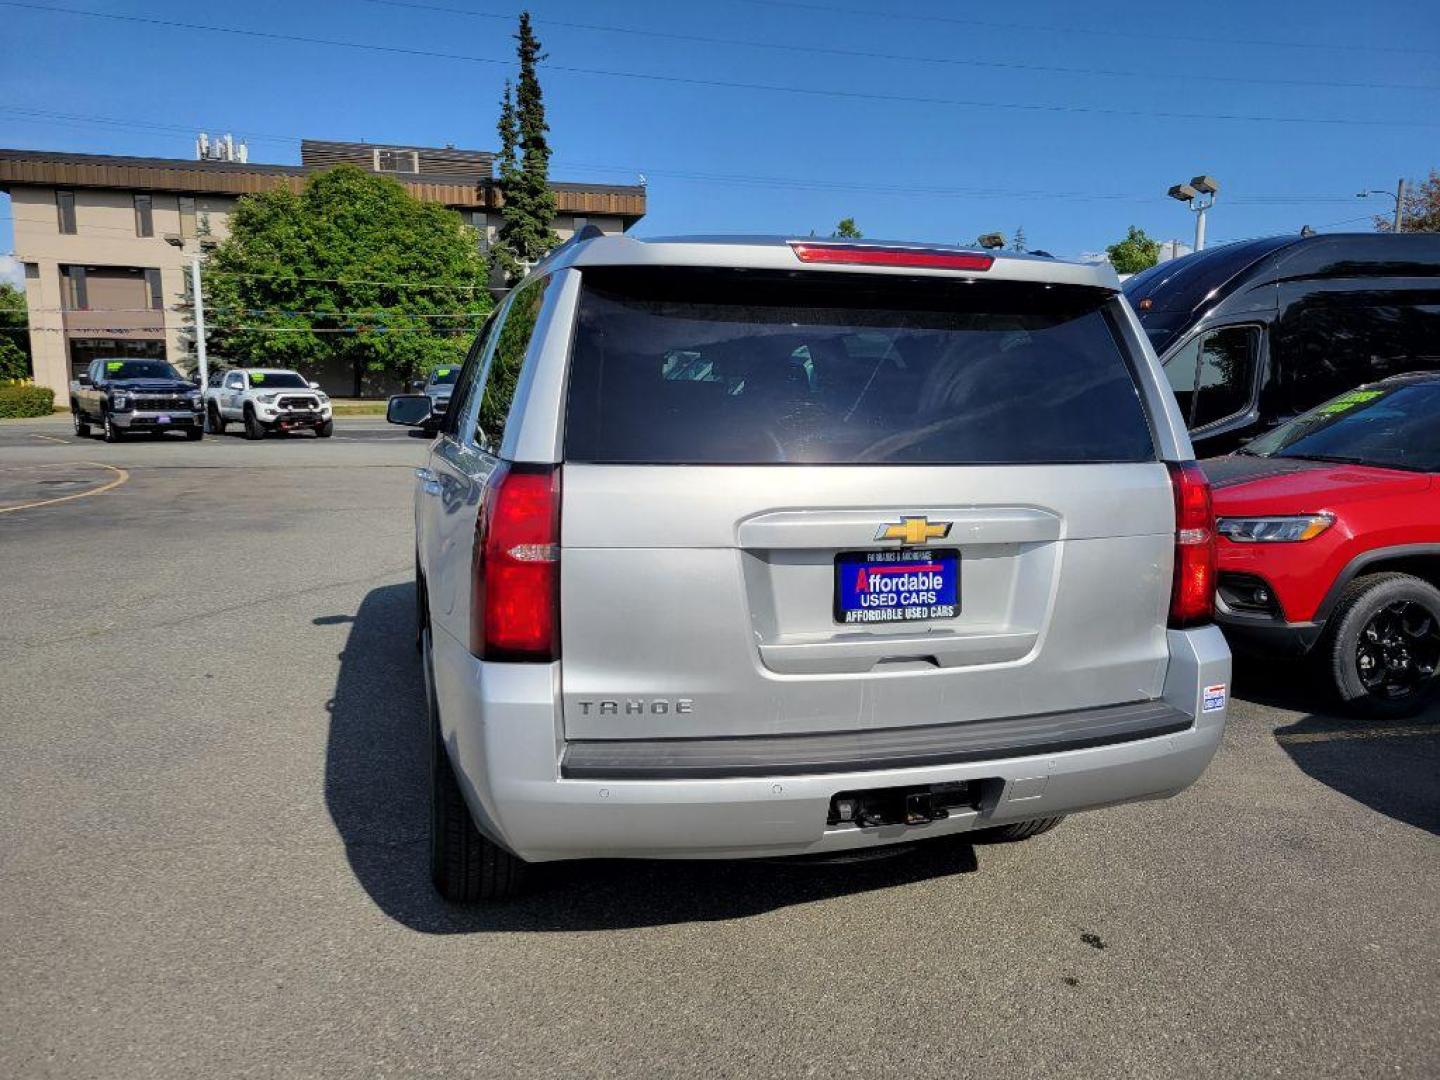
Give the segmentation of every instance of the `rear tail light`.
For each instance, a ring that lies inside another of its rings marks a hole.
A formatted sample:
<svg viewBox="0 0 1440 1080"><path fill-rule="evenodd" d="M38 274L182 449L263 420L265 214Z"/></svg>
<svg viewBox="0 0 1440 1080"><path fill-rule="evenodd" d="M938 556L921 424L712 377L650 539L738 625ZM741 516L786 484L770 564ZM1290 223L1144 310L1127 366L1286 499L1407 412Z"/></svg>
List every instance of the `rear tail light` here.
<svg viewBox="0 0 1440 1080"><path fill-rule="evenodd" d="M560 471L554 466L501 464L491 478L479 513L472 566L471 651L479 658L489 660L548 662L559 658L559 541Z"/></svg>
<svg viewBox="0 0 1440 1080"><path fill-rule="evenodd" d="M888 267L985 271L991 268L995 258L986 254L922 248L869 246L795 242L790 245L800 262L819 264L843 264Z"/></svg>
<svg viewBox="0 0 1440 1080"><path fill-rule="evenodd" d="M1174 573L1168 625L1173 628L1191 627L1213 621L1216 574L1216 538L1210 486L1204 472L1195 461L1169 464L1176 514Z"/></svg>

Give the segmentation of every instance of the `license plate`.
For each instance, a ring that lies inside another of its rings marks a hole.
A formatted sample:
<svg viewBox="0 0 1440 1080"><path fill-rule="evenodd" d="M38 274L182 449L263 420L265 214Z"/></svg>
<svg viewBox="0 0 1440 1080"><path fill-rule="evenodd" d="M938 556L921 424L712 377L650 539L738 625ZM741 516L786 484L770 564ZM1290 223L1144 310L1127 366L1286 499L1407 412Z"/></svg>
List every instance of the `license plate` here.
<svg viewBox="0 0 1440 1080"><path fill-rule="evenodd" d="M954 618L960 611L958 549L912 549L845 552L835 556L834 620L843 624L867 624L921 621Z"/></svg>
<svg viewBox="0 0 1440 1080"><path fill-rule="evenodd" d="M168 415L160 415L156 417L156 424L167 424L171 423L171 417Z"/></svg>

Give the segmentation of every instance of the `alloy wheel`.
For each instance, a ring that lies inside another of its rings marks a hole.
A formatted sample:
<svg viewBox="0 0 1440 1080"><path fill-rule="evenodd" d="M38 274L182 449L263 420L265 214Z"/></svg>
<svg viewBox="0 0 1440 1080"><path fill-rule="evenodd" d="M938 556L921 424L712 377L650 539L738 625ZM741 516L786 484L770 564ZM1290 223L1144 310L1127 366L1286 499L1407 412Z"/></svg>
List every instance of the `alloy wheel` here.
<svg viewBox="0 0 1440 1080"><path fill-rule="evenodd" d="M1391 602L1376 611L1360 632L1356 646L1356 662L1360 680L1369 694L1381 699L1391 701L1403 700L1419 693L1434 676L1440 661L1440 618L1423 604L1409 599Z"/></svg>

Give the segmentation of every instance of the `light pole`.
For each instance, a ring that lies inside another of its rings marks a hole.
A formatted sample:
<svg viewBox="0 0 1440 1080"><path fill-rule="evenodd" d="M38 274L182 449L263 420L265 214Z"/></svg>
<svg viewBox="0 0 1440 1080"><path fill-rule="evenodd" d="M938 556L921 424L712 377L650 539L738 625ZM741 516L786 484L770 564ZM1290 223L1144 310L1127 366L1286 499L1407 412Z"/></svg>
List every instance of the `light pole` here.
<svg viewBox="0 0 1440 1080"><path fill-rule="evenodd" d="M1403 221L1403 207L1406 190L1406 180L1402 177L1398 182L1396 191L1392 192L1381 189L1370 189L1356 193L1356 198L1366 198L1372 195L1382 195L1387 196L1395 200L1395 206L1393 224L1393 232L1398 234L1402 231Z"/></svg>
<svg viewBox="0 0 1440 1080"><path fill-rule="evenodd" d="M206 352L204 311L201 276L201 256L197 253L192 256L189 270L193 299L198 377L202 392L208 384L208 368ZM165 240L172 245L183 250L184 238L177 235L167 235Z"/></svg>
<svg viewBox="0 0 1440 1080"><path fill-rule="evenodd" d="M1172 186L1168 192L1169 197L1188 204L1190 209L1197 214L1194 250L1198 252L1204 249L1205 242L1205 212L1213 206L1219 190L1218 181L1207 175L1195 176L1188 184L1183 183Z"/></svg>

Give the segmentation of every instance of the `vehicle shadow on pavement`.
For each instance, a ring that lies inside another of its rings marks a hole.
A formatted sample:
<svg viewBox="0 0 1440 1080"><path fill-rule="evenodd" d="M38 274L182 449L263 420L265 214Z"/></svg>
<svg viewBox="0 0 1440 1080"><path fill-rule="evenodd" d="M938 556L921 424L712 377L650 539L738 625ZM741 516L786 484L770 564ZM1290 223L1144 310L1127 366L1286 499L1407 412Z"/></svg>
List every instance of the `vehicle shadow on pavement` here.
<svg viewBox="0 0 1440 1080"><path fill-rule="evenodd" d="M1296 661L1267 659L1263 662L1237 656L1235 671L1236 693L1247 699L1278 708L1308 713L1295 722L1276 729L1275 740L1305 774L1383 815L1440 836L1440 701L1417 716L1401 720L1379 721L1338 714L1315 670Z"/></svg>
<svg viewBox="0 0 1440 1080"><path fill-rule="evenodd" d="M325 774L325 800L357 880L380 909L409 928L428 933L595 930L735 919L817 900L901 886L977 869L973 846L963 838L939 839L860 861L824 862L803 860L681 861L604 860L535 865L526 894L503 905L468 908L441 901L429 882L426 845L428 811L423 682L414 644L414 586L406 584L377 588L367 595L353 619L332 701ZM313 620L321 626L345 621L330 613Z"/></svg>

